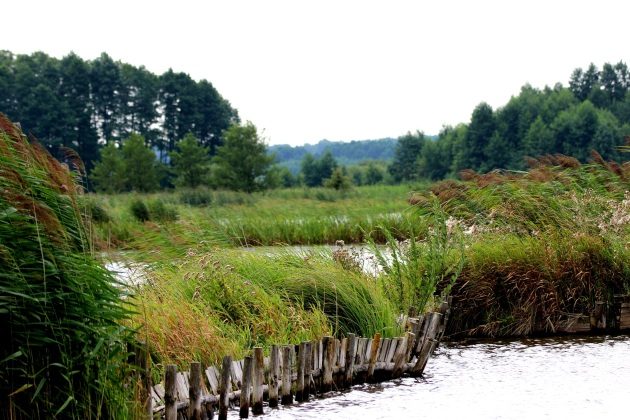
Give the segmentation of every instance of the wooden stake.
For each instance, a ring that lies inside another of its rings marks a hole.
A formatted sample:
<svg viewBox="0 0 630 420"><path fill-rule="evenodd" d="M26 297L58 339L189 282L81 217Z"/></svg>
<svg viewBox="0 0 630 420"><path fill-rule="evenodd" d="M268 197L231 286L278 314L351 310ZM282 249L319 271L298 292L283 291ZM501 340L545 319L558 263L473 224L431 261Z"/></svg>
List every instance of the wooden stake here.
<svg viewBox="0 0 630 420"><path fill-rule="evenodd" d="M252 372L252 356L246 356L244 360L243 366L242 379L242 384L240 396L240 409L239 413L241 418L248 418L249 412L249 406L251 394Z"/></svg>
<svg viewBox="0 0 630 420"><path fill-rule="evenodd" d="M219 412L219 420L227 420L227 416L229 405L229 394L231 386L231 382L232 356L225 356L222 361L222 365L220 387Z"/></svg>
<svg viewBox="0 0 630 420"><path fill-rule="evenodd" d="M269 385L269 407L273 408L278 407L278 393L280 374L280 348L276 345L272 345L271 349L270 360Z"/></svg>
<svg viewBox="0 0 630 420"><path fill-rule="evenodd" d="M357 346L357 338L354 334L350 333L347 339L347 352L345 358L345 387L352 387L354 365L354 361L356 356Z"/></svg>
<svg viewBox="0 0 630 420"><path fill-rule="evenodd" d="M283 348L282 361L282 392L281 403L284 405L288 405L293 403L293 397L291 389L291 375L292 371L291 366L291 346L286 346Z"/></svg>
<svg viewBox="0 0 630 420"><path fill-rule="evenodd" d="M262 347L254 347L253 374L253 383L252 406L252 411L254 415L259 415L264 413L263 408L263 393L264 371L264 356Z"/></svg>
<svg viewBox="0 0 630 420"><path fill-rule="evenodd" d="M312 366L313 361L312 354L312 342L305 342L304 357L305 368L304 369L304 387L302 397L304 401L308 401L310 397L310 387L312 379Z"/></svg>
<svg viewBox="0 0 630 420"><path fill-rule="evenodd" d="M198 362L191 362L190 368L189 385L189 419L196 420L202 420L203 416L201 405L201 393L202 373L201 364Z"/></svg>
<svg viewBox="0 0 630 420"><path fill-rule="evenodd" d="M296 400L300 402L304 400L305 377L306 347L306 341L299 344L299 349L297 357L297 370L296 393Z"/></svg>
<svg viewBox="0 0 630 420"><path fill-rule="evenodd" d="M372 342L369 361L367 376L367 380L369 381L373 378L378 352L379 347L381 339L381 333L376 333Z"/></svg>
<svg viewBox="0 0 630 420"><path fill-rule="evenodd" d="M323 338L322 344L323 348L323 371L322 392L328 392L332 390L333 382L333 363L335 355L334 350L334 337L327 336Z"/></svg>
<svg viewBox="0 0 630 420"><path fill-rule="evenodd" d="M165 393L164 397L165 405L165 420L177 420L177 411L176 388L177 369L176 365L171 364L166 366L165 377Z"/></svg>

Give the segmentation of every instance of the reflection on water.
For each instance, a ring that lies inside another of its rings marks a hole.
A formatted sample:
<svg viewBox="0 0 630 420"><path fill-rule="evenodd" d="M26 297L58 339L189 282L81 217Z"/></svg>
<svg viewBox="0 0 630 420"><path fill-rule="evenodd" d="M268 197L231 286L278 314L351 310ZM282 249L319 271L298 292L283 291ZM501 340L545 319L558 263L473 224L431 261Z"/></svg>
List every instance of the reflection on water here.
<svg viewBox="0 0 630 420"><path fill-rule="evenodd" d="M630 336L615 337L532 339L527 340L480 342L464 345L443 345L429 362L424 378L414 379L408 378L376 385L355 386L350 392L334 393L329 397L275 410L266 409L266 415L258 418L279 419L308 418L317 419L432 419L573 419L628 418L627 399L630 394Z"/></svg>

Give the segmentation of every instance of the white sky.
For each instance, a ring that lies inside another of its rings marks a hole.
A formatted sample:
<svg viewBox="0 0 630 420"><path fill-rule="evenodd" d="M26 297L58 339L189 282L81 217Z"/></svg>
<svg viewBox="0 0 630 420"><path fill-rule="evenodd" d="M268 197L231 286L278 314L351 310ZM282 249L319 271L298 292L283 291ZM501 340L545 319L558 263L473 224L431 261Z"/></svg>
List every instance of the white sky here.
<svg viewBox="0 0 630 420"><path fill-rule="evenodd" d="M93 59L106 51L113 59L144 66L158 75L170 68L190 74L194 79L208 79L237 110L243 120L252 120L271 144L287 143L295 145L322 139L343 140L395 137L416 129L436 135L443 125L469 121L473 108L483 100L496 108L506 103L526 82L540 88L560 82L566 85L573 69L593 62L600 67L605 62L630 62L630 2L607 0L587 1L521 0L343 1L239 1L159 1L21 0L3 2L0 11L0 49L26 54L39 50L60 58L72 50L84 59Z"/></svg>

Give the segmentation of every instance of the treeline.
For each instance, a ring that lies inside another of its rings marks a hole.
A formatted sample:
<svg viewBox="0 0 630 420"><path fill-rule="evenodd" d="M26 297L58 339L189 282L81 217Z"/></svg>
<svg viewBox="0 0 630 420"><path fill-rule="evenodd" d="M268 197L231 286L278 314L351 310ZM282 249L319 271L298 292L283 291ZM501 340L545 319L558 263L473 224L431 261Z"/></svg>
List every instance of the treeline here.
<svg viewBox="0 0 630 420"><path fill-rule="evenodd" d="M327 140L322 140L315 144L306 144L302 146L278 145L269 146L269 153L273 154L276 158L277 163L290 169L293 174L297 174L300 170L302 159L308 154L318 157L323 156L326 152L330 152L340 164L347 165L357 164L361 162L369 160L374 161L389 161L393 158L397 140L393 138L385 138L376 140L355 140L348 142L335 142Z"/></svg>
<svg viewBox="0 0 630 420"><path fill-rule="evenodd" d="M513 97L504 107L494 110L487 103L482 103L474 109L470 123L444 128L435 141L420 132L407 134L399 139L393 163L389 167L390 174L397 182L416 179L440 179L457 174L461 170L469 168L483 173L498 168L519 170L525 168L527 156L535 157L547 154L563 154L572 156L584 162L588 160L591 150L596 150L606 159L620 159L619 147L630 133L630 74L625 63L621 62L614 65L607 63L599 70L593 63L585 70L577 68L571 76L568 88L560 84L540 90L528 85L524 86L518 96Z"/></svg>
<svg viewBox="0 0 630 420"><path fill-rule="evenodd" d="M239 120L238 113L217 91L210 82L203 80L197 82L187 74L170 70L159 76L144 68L116 61L104 53L95 60L85 60L72 53L59 60L39 51L30 55L15 55L7 51L0 51L0 111L19 122L26 133L31 133L57 157L63 157L63 148L68 147L76 150L89 170L98 156L102 143L113 141L118 142L134 134L141 134L148 145L166 160L167 153L174 150L176 142L190 132L212 154L221 143L223 131Z"/></svg>

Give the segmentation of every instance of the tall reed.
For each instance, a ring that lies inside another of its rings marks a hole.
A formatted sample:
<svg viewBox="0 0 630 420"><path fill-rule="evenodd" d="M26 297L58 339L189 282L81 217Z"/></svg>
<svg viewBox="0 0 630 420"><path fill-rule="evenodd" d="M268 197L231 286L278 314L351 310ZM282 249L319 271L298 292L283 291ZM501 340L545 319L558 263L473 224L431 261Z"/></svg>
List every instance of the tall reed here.
<svg viewBox="0 0 630 420"><path fill-rule="evenodd" d="M122 295L110 273L103 269L91 255L90 229L78 201L81 191L73 174L36 143L29 143L17 127L0 113L0 261L0 363L0 418L110 418L127 416L130 408L123 388L128 331L118 323L129 314L120 304ZM80 169L80 161L69 161Z"/></svg>

